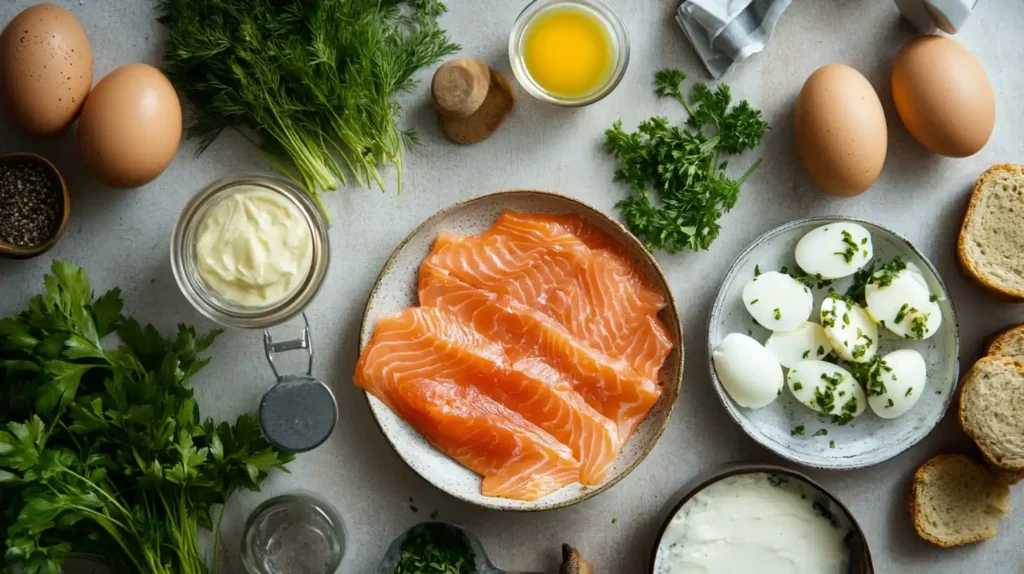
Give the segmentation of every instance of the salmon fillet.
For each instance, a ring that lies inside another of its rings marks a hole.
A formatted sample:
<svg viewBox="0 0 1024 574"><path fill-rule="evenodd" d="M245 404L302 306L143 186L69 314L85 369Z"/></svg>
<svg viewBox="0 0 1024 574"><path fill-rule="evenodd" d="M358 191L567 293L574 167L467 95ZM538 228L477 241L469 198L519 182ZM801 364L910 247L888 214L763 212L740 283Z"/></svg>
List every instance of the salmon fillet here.
<svg viewBox="0 0 1024 574"><path fill-rule="evenodd" d="M434 266L477 288L508 296L516 303L547 313L575 336L604 354L623 358L645 377L658 380L659 371L672 346L667 329L656 315L666 304L661 294L651 286L608 235L577 217L518 213L505 211L485 233L470 238L443 233L421 267Z"/></svg>
<svg viewBox="0 0 1024 574"><path fill-rule="evenodd" d="M446 380L415 379L402 384L394 398L398 413L441 451L483 477L481 494L527 501L538 499L578 480L579 467L568 448L561 444L516 413L504 407L475 388Z"/></svg>
<svg viewBox="0 0 1024 574"><path fill-rule="evenodd" d="M421 307L409 309L382 321L357 367L356 381L359 386L371 392L395 410L396 396L407 381L425 379L434 380L443 378L464 385L473 386L508 409L516 412L572 450L572 454L581 464L579 479L586 484L598 484L604 479L621 446L615 423L590 407L561 373L537 358L522 357L512 361L491 341L452 314L438 308Z"/></svg>
<svg viewBox="0 0 1024 574"><path fill-rule="evenodd" d="M601 354L572 336L559 324L543 313L516 303L506 296L501 296L476 289L430 264L421 266L419 297L422 305L442 309L458 317L492 340L501 341L507 354L515 360L537 357L568 376L574 388L588 404L618 425L618 434L624 442L659 398L661 390L655 381L639 374L626 361Z"/></svg>

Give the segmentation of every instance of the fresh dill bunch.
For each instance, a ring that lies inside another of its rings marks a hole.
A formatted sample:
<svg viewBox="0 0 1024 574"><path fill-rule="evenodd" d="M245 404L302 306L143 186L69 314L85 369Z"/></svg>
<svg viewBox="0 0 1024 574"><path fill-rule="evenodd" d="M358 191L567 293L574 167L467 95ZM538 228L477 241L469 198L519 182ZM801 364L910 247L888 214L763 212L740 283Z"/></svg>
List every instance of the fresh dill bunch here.
<svg viewBox="0 0 1024 574"><path fill-rule="evenodd" d="M415 133L401 130L397 124L401 111L395 95L415 88L414 73L460 49L435 22L446 6L435 0L159 0L160 21L170 31L162 67L172 82L192 104L195 113L186 133L199 141L201 153L226 129L236 129L258 146L282 173L307 190L324 210L318 191L350 185L385 187L380 169L392 163L398 170L397 188L401 192L403 147L416 143Z"/></svg>

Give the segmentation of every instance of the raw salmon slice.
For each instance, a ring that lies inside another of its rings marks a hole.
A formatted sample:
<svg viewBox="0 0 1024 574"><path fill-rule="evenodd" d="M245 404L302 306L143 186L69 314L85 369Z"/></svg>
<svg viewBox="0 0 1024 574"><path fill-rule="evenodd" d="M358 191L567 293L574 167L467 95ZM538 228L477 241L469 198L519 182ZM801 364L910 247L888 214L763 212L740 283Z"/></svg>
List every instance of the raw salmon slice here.
<svg viewBox="0 0 1024 574"><path fill-rule="evenodd" d="M432 253L421 266L433 265L476 287L511 297L515 302L547 313L579 339L605 354L623 358L645 377L655 379L672 346L667 329L656 315L666 304L662 295L650 285L607 234L575 217L504 212L492 227L479 236L461 237L448 234L439 238Z"/></svg>
<svg viewBox="0 0 1024 574"><path fill-rule="evenodd" d="M661 390L654 380L643 376L624 360L601 354L571 335L566 329L543 313L512 301L510 297L497 295L477 289L429 263L420 268L420 305L440 308L458 317L491 340L501 341L507 354L514 359L537 357L567 376L575 389L591 407L616 423L621 441L625 441L659 398Z"/></svg>
<svg viewBox="0 0 1024 574"><path fill-rule="evenodd" d="M647 285L632 266L608 251L596 251L577 269L574 278L563 282L548 293L544 310L572 333L605 354L624 358L646 377L657 379L661 367L673 346L666 327L656 315L665 305L664 298L655 290Z"/></svg>
<svg viewBox="0 0 1024 574"><path fill-rule="evenodd" d="M399 414L440 450L468 468L483 476L482 494L519 500L536 500L578 480L579 467L568 448L561 444L516 413L504 407L472 386L467 386L448 380L414 379L399 386L395 401Z"/></svg>
<svg viewBox="0 0 1024 574"><path fill-rule="evenodd" d="M513 237L504 235L459 236L442 231L431 252L421 265L432 265L444 270L475 287L511 297L517 302L530 306L544 301L552 287L573 276L582 258L590 251L579 239L569 235L563 236L559 242L548 245L520 241Z"/></svg>
<svg viewBox="0 0 1024 574"><path fill-rule="evenodd" d="M396 404L395 395L408 380L443 378L474 387L507 408L516 412L572 449L572 453L581 464L580 481L589 484L600 484L617 455L620 445L615 424L588 405L563 375L538 359L522 358L512 363L494 349L493 343L452 315L438 309L422 307L407 310L396 316L382 321L357 368L356 381L363 388L384 396L383 401L390 405Z"/></svg>

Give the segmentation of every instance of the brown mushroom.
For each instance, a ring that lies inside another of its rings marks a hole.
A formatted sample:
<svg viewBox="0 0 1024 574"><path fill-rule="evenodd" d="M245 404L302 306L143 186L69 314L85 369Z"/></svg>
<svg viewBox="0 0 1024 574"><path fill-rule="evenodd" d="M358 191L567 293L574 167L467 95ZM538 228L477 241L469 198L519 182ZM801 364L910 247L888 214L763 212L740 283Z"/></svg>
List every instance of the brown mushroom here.
<svg viewBox="0 0 1024 574"><path fill-rule="evenodd" d="M578 550L567 544L562 544L563 563L559 570L559 574L594 574L594 569L591 563L583 560Z"/></svg>
<svg viewBox="0 0 1024 574"><path fill-rule="evenodd" d="M461 144L473 144L490 137L506 119L514 106L514 96L511 84L503 75L477 60L467 59L457 59L445 63L435 73L431 88L432 98L439 115L441 131L452 141Z"/></svg>

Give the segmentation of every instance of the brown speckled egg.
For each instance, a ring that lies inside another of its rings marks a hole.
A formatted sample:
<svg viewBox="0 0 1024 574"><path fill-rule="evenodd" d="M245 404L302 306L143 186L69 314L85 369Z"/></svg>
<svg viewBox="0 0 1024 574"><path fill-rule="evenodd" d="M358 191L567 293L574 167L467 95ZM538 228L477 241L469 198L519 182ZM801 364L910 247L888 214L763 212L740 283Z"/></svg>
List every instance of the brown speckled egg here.
<svg viewBox="0 0 1024 574"><path fill-rule="evenodd" d="M903 47L894 60L891 80L894 103L900 117L912 136L923 145L938 154L951 157L965 157L973 155L983 148L992 134L995 122L995 98L992 85L982 65L967 49L953 39L939 36L923 36L910 41Z"/></svg>
<svg viewBox="0 0 1024 574"><path fill-rule="evenodd" d="M100 80L89 96L82 112L78 128L78 144L84 163L95 178L106 185L118 188L132 188L141 186L157 177L172 161L178 148L182 132L182 112L178 97L171 83L157 68L144 64L129 64L116 69Z"/></svg>
<svg viewBox="0 0 1024 574"><path fill-rule="evenodd" d="M852 196L862 193L874 183L881 171L887 151L887 130L884 112L877 94L866 78L856 70L845 65L829 64L816 70L804 84L796 104L795 122L798 151L808 172L817 185L829 193L842 196Z"/></svg>
<svg viewBox="0 0 1024 574"><path fill-rule="evenodd" d="M93 74L93 59L90 45L84 29L74 16L64 8L50 4L39 4L22 11L4 29L0 37L0 90L8 116L17 128L29 135L42 137L54 135L70 125L78 115L92 84Z"/></svg>

